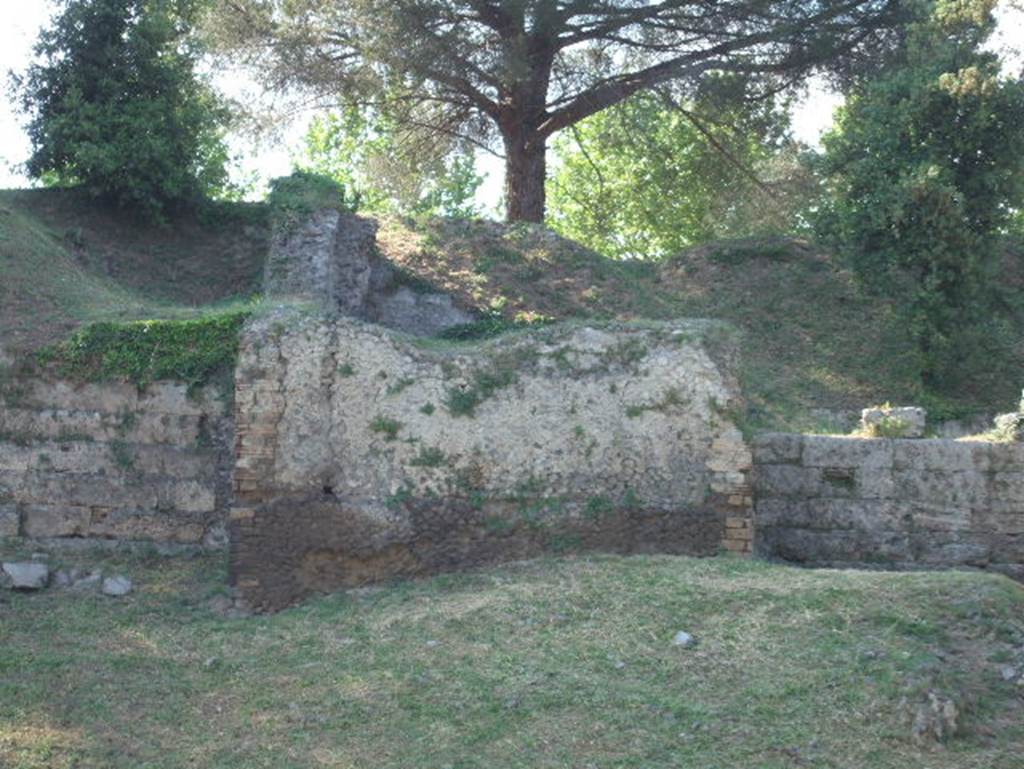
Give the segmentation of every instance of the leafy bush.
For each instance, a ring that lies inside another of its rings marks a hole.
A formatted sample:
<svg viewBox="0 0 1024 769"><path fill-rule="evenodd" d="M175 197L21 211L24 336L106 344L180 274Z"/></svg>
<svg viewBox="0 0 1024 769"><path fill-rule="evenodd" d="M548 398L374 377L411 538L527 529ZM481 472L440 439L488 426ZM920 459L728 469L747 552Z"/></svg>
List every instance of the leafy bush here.
<svg viewBox="0 0 1024 769"><path fill-rule="evenodd" d="M359 208L360 200L358 196L349 197L345 185L327 176L303 170L297 170L286 177L280 177L271 181L270 192L267 201L272 221L276 226L287 228L306 218L315 211L327 208L333 208L343 211L354 212Z"/></svg>
<svg viewBox="0 0 1024 769"><path fill-rule="evenodd" d="M819 163L829 194L815 222L820 237L840 252L868 288L896 297L919 350L923 385L949 387L959 372L974 369L963 364L965 355L995 356L1007 343L1002 325L992 314L1000 241L1014 210L1024 205L1024 82L1000 77L998 57L981 49L992 27L989 3L938 3L934 17L913 27L899 62L851 95L824 143L826 152Z"/></svg>
<svg viewBox="0 0 1024 769"><path fill-rule="evenodd" d="M203 0L67 0L52 26L41 32L34 51L41 61L12 79L23 110L29 117L27 128L33 150L26 167L30 175L51 184L84 186L91 194L157 219L169 207L191 202L225 189L227 155L223 134L230 116L225 106L196 72L199 52L190 32Z"/></svg>
<svg viewBox="0 0 1024 769"><path fill-rule="evenodd" d="M240 329L249 315L245 310L189 320L156 320L125 323L103 322L89 325L76 332L70 339L44 350L40 355L41 362L55 365L63 376L84 381L123 379L142 387L156 380L172 380L187 383L193 390L212 382L217 377L233 370L238 353Z"/></svg>

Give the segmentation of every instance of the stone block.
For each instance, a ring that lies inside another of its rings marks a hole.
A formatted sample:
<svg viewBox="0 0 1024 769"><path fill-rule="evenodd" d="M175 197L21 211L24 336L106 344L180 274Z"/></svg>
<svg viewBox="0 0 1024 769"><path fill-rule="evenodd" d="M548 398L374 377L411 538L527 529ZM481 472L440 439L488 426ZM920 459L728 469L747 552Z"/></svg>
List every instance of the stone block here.
<svg viewBox="0 0 1024 769"><path fill-rule="evenodd" d="M911 559L907 532L902 531L850 529L846 530L811 530L798 528L774 527L767 530L759 529L758 540L755 544L755 552L765 557L815 565L848 564L881 565L906 562Z"/></svg>
<svg viewBox="0 0 1024 769"><path fill-rule="evenodd" d="M934 505L968 509L977 509L986 506L989 502L987 476L974 472L952 472L909 470L898 470L893 473L896 498L909 502L920 502Z"/></svg>
<svg viewBox="0 0 1024 769"><path fill-rule="evenodd" d="M926 532L937 532L966 531L971 529L974 516L972 508L950 504L914 502L916 503L902 503L901 507L912 524L914 529Z"/></svg>
<svg viewBox="0 0 1024 769"><path fill-rule="evenodd" d="M851 468L863 468L869 470L892 467L893 446L891 441L850 437L808 435L804 437L803 464L808 467Z"/></svg>
<svg viewBox="0 0 1024 769"><path fill-rule="evenodd" d="M895 498L895 483L893 472L886 468L862 468L856 472L856 495L858 499L873 500L888 500Z"/></svg>
<svg viewBox="0 0 1024 769"><path fill-rule="evenodd" d="M450 296L438 293L416 293L406 287L401 287L393 293L377 297L370 297L370 317L374 321L395 329L415 335L432 335L451 327L472 322L475 318L454 305Z"/></svg>
<svg viewBox="0 0 1024 769"><path fill-rule="evenodd" d="M1003 502L993 501L987 507L972 511L970 528L975 531L1002 534L1019 535L1024 534L1024 499L1019 499L1011 502Z"/></svg>
<svg viewBox="0 0 1024 769"><path fill-rule="evenodd" d="M1018 503L1020 507L1024 509L1024 472L993 472L990 478L989 488L991 502L1003 502Z"/></svg>
<svg viewBox="0 0 1024 769"><path fill-rule="evenodd" d="M765 433L754 437L751 446L754 464L791 464L800 462L804 436L800 434L780 433Z"/></svg>
<svg viewBox="0 0 1024 769"><path fill-rule="evenodd" d="M802 500L780 497L759 496L755 499L754 512L754 525L760 530L766 527L798 525L790 521L802 521L806 519L802 511L794 513L794 509L804 506L808 503Z"/></svg>
<svg viewBox="0 0 1024 769"><path fill-rule="evenodd" d="M0 471L17 473L24 472L33 464L33 458L36 452L35 448L29 444L25 446L12 443L6 443L0 442Z"/></svg>
<svg viewBox="0 0 1024 769"><path fill-rule="evenodd" d="M138 411L150 414L164 414L176 416L200 416L208 413L212 410L216 413L224 412L224 404L215 401L211 403L202 397L190 397L186 385L173 382L153 382L138 397Z"/></svg>
<svg viewBox="0 0 1024 769"><path fill-rule="evenodd" d="M910 441L904 440L895 441L893 447L893 467L898 470L922 470L952 472L988 472L991 466L990 453L990 444L983 442L956 441L941 439L923 439Z"/></svg>
<svg viewBox="0 0 1024 769"><path fill-rule="evenodd" d="M767 497L788 497L806 499L820 496L822 492L822 474L820 468L806 467L794 465L762 465L756 467L753 472L755 494Z"/></svg>
<svg viewBox="0 0 1024 769"><path fill-rule="evenodd" d="M863 410L861 414L861 430L867 435L892 438L920 438L924 436L926 425L926 411L919 407L874 407Z"/></svg>
<svg viewBox="0 0 1024 769"><path fill-rule="evenodd" d="M23 590L37 590L45 588L48 583L50 574L48 566L44 563L31 561L27 562L3 562L2 571L12 588Z"/></svg>
<svg viewBox="0 0 1024 769"><path fill-rule="evenodd" d="M934 566L971 566L984 567L990 562L992 554L991 546L985 539L968 532L939 532L915 531L910 534L909 544L913 559L916 563Z"/></svg>
<svg viewBox="0 0 1024 769"><path fill-rule="evenodd" d="M85 384L60 380L54 381L32 380L25 405L41 408L74 411L88 411L112 414L120 414L136 410L138 401L137 388L132 384L112 382L96 384Z"/></svg>
<svg viewBox="0 0 1024 769"><path fill-rule="evenodd" d="M89 527L89 536L94 537L127 541L142 541L183 544L201 544L207 526L199 516L191 516L178 511L172 513L166 510L134 509L120 507L103 510L94 509L92 520Z"/></svg>
<svg viewBox="0 0 1024 769"><path fill-rule="evenodd" d="M14 537L19 535L20 531L20 514L17 505L13 504L0 502L0 537Z"/></svg>
<svg viewBox="0 0 1024 769"><path fill-rule="evenodd" d="M990 469L996 472L1024 472L1024 444L1012 443L989 443Z"/></svg>
<svg viewBox="0 0 1024 769"><path fill-rule="evenodd" d="M42 504L24 505L22 529L24 536L36 538L82 537L90 535L91 513L88 507L59 504L46 505Z"/></svg>

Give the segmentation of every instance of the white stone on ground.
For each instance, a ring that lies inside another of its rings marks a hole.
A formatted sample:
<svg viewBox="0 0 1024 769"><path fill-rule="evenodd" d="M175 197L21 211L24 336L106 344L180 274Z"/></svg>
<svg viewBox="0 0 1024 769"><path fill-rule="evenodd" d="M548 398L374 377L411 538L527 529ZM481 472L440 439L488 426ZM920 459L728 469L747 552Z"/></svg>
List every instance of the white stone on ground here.
<svg viewBox="0 0 1024 769"><path fill-rule="evenodd" d="M4 562L2 566L2 570L9 580L11 589L35 590L45 588L49 580L49 569L46 564L37 562Z"/></svg>
<svg viewBox="0 0 1024 769"><path fill-rule="evenodd" d="M117 575L103 579L102 586L102 594L113 597L120 597L128 594L132 589L132 583L130 579L123 575Z"/></svg>

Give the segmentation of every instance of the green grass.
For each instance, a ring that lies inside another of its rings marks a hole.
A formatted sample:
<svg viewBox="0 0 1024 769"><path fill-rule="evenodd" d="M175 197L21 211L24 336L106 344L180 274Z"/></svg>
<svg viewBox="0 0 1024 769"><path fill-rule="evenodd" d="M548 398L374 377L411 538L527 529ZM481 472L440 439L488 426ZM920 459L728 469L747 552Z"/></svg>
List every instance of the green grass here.
<svg viewBox="0 0 1024 769"><path fill-rule="evenodd" d="M272 616L228 621L212 611L209 600L223 593L223 559L105 561L75 556L132 575L138 590L122 601L50 591L39 595L3 594L0 613L0 764L7 769L120 768L305 769L309 767L614 768L786 769L805 766L851 769L1017 769L1024 743L1021 695L999 678L999 667L1024 641L1024 590L1007 580L989 575L810 572L733 559L697 560L673 557L600 557L538 561L324 597ZM909 727L899 718L901 697L918 697L926 687L968 695L966 730L941 750L922 754L908 739ZM679 629L696 635L698 646L683 650L670 642Z"/></svg>
<svg viewBox="0 0 1024 769"><path fill-rule="evenodd" d="M910 334L891 301L862 292L847 269L810 244L786 239L752 239L705 244L660 262L616 262L541 229L520 229L487 223L439 220L415 223L384 221L380 234L384 255L454 295L462 305L498 309L506 323L520 317L567 319L667 319L695 317L724 320L742 333L741 350L735 365L749 406L742 419L751 430L772 429L811 430L831 429L834 421L820 409L857 411L874 402L889 401L926 406L935 418L956 418L976 412L1005 411L1015 403L1024 373L1024 359L1017 352L1022 337L1019 323L1004 355L974 361L942 392L923 391L919 377L920 363ZM1016 267L1008 263L1006 291L1016 297L1024 295ZM523 264L530 266L530 275L523 275ZM489 326L504 331L498 322Z"/></svg>
<svg viewBox="0 0 1024 769"><path fill-rule="evenodd" d="M383 221L379 249L395 266L397 283L448 291L459 306L483 312L483 320L449 330L447 342L470 341L536 327L553 319L587 321L704 317L724 320L741 332L741 348L736 365L748 408L740 416L746 429L830 430L837 421L821 409L854 410L882 401L923 404L934 418L953 418L976 412L1003 412L1015 405L1024 376L1020 329L1009 335L1005 355L965 362L961 379L940 393L922 391L917 373L919 365L909 332L890 302L863 293L842 266L807 244L779 239L734 241L700 246L659 263L616 262L539 228L509 227L487 222L438 219L420 222ZM301 212L329 200L338 205L340 190L291 179L271 204L221 208L218 215L182 221L161 229L132 222L71 192L55 190L0 191L0 345L5 353L33 350L64 339L83 324L151 319L190 319L239 308L259 290L272 211ZM470 415L487 393L477 388L450 398L454 413ZM1024 290L1014 262L1005 270L1007 296L1020 305Z"/></svg>
<svg viewBox="0 0 1024 769"><path fill-rule="evenodd" d="M177 380L196 388L222 377L233 380L233 373L238 351L241 327L250 314L247 310L234 310L189 320L154 320L125 323L106 322L87 325L64 342L47 348L39 356L42 361L54 365L61 375L79 381L127 380L141 387L158 380Z"/></svg>
<svg viewBox="0 0 1024 769"><path fill-rule="evenodd" d="M102 207L73 191L49 190L1 190L0 195L0 344L10 353L33 351L62 340L83 324L157 319L184 320L245 308L258 285L265 248L264 227L228 206L210 221L193 217L166 227L144 225ZM211 204L210 212L221 210Z"/></svg>

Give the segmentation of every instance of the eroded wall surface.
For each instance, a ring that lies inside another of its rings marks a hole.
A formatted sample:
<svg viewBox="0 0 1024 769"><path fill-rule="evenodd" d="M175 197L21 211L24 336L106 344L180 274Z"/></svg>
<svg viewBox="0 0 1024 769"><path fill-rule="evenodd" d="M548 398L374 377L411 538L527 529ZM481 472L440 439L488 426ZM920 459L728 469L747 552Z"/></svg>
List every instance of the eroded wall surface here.
<svg viewBox="0 0 1024 769"><path fill-rule="evenodd" d="M993 569L1024 580L1024 445L946 440L891 440L770 433L754 439L757 554L815 566L864 566L910 568L968 567Z"/></svg>
<svg viewBox="0 0 1024 769"><path fill-rule="evenodd" d="M185 385L158 382L141 391L130 383L80 384L59 380L6 378L0 391L0 536L23 537L39 540L96 539L214 546L227 544L224 527L230 496L233 459L233 429L230 408L212 389L190 396Z"/></svg>
<svg viewBox="0 0 1024 769"><path fill-rule="evenodd" d="M416 281L406 286L401 271L379 255L376 243L377 223L373 220L328 208L317 211L303 220L276 230L272 237L265 272L264 289L266 297L298 299L310 302L326 314L339 314L373 322L412 335L427 336L474 320L473 314L456 306L449 295Z"/></svg>
<svg viewBox="0 0 1024 769"><path fill-rule="evenodd" d="M257 608L279 608L310 592L536 554L587 549L633 552L713 554L723 547L741 551L750 549L749 452L730 415L738 406L738 390L731 374L732 336L718 324L685 321L672 325L587 327L558 326L475 344L420 343L359 321L282 315L257 320L244 334L236 384L237 461L235 507L232 512L232 576L242 598Z"/></svg>

